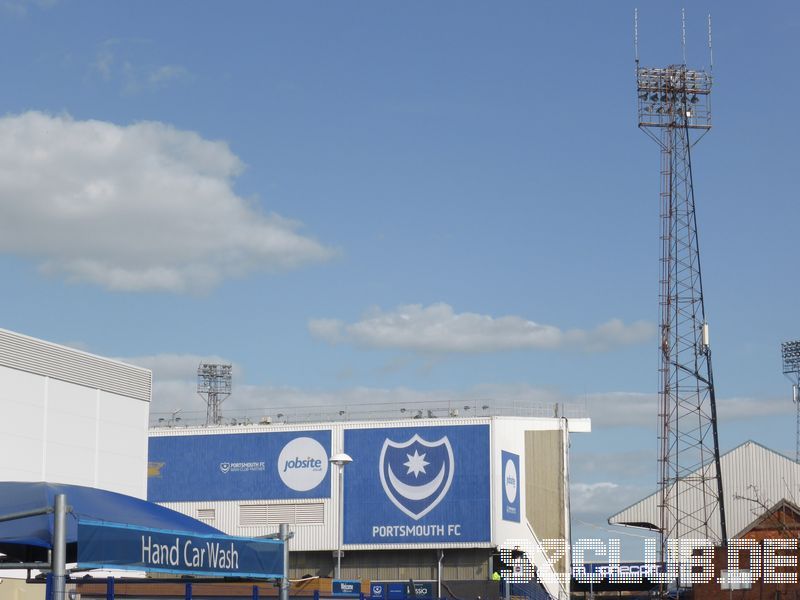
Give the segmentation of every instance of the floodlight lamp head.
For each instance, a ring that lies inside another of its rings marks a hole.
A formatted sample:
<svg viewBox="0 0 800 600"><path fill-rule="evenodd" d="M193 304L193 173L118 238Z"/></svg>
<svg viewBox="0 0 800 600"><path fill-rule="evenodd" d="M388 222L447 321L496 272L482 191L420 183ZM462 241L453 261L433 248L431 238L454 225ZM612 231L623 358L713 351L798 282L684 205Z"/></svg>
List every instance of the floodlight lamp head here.
<svg viewBox="0 0 800 600"><path fill-rule="evenodd" d="M784 374L800 374L800 340L793 341L785 342L781 345L783 364L783 370Z"/></svg>

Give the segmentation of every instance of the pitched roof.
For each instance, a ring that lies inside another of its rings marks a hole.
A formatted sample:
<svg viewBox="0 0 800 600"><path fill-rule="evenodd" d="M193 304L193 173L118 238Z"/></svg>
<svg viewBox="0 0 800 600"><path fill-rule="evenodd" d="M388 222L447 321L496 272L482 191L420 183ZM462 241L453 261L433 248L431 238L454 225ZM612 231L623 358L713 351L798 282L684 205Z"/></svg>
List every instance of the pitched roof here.
<svg viewBox="0 0 800 600"><path fill-rule="evenodd" d="M739 535L760 516L764 513L765 508L775 505L783 499L797 505L800 498L800 464L779 453L753 441L748 441L720 456L728 536L734 537ZM648 528L658 530L660 521L659 499L661 492L656 492L608 518L609 524ZM702 505L703 497L699 491L679 489L679 493L690 508L692 504L699 509ZM715 517L710 520L711 536L721 538L719 520ZM713 463L705 467L712 477L716 472ZM686 532L677 531L677 537L685 536ZM701 473L699 468L693 475Z"/></svg>

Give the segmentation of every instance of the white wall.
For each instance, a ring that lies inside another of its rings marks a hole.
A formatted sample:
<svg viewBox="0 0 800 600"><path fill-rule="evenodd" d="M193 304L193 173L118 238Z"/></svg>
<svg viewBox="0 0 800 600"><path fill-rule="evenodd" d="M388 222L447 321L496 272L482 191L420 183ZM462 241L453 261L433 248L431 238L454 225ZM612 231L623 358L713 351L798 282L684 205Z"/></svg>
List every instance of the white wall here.
<svg viewBox="0 0 800 600"><path fill-rule="evenodd" d="M4 459L0 465L0 481L43 481L81 485L114 491L146 499L147 471L147 437L151 376L149 371L5 331L0 329L0 454ZM126 383L113 375L119 371L139 386L129 395L124 394ZM105 375L113 379L108 386L98 387ZM63 379L50 376L55 372ZM113 393L102 388L113 388Z"/></svg>

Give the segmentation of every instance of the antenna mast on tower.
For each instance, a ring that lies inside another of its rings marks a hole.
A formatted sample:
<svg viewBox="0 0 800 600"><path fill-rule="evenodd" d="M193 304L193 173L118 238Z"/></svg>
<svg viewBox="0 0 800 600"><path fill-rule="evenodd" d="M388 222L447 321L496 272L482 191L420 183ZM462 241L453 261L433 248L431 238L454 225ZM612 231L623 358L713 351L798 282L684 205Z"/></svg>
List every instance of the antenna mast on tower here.
<svg viewBox="0 0 800 600"><path fill-rule="evenodd" d="M638 17L635 13L635 46L639 128L657 143L661 151L660 186L661 243L660 276L660 388L659 392L660 442L660 520L662 556L666 556L667 541L682 538L706 538L725 545L727 536L719 457L716 406L707 320L705 313L692 172L691 149L711 128L710 94L712 85L711 71L688 69L685 60L685 20L682 13L681 35L684 63L654 68L640 66L638 46ZM709 51L711 42L709 15Z"/></svg>
<svg viewBox="0 0 800 600"><path fill-rule="evenodd" d="M221 421L220 406L230 396L232 387L232 364L221 364L201 363L198 368L197 375L197 393L207 402L207 412L206 425L218 425Z"/></svg>

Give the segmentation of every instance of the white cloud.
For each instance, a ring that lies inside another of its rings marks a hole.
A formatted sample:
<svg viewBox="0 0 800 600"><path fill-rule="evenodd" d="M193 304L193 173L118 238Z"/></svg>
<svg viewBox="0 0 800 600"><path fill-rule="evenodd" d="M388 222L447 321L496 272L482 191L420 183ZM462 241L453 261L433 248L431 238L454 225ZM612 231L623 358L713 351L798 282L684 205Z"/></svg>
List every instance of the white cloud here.
<svg viewBox="0 0 800 600"><path fill-rule="evenodd" d="M658 393L623 392L606 392L583 395L589 415L595 427L613 427L617 426L650 427L655 431L658 423ZM719 422L736 421L750 419L756 415L760 417L791 414L792 405L782 400L744 397L717 397L717 413Z"/></svg>
<svg viewBox="0 0 800 600"><path fill-rule="evenodd" d="M350 342L366 347L402 349L425 352L485 352L522 349L552 349L569 347L592 351L601 351L616 346L640 343L652 339L657 328L651 323L640 321L627 325L616 318L591 330L574 329L564 331L555 326L541 324L516 316L495 317L473 313L455 313L451 305L439 303L425 307L418 304L401 306L391 311L373 310L360 321L350 324L334 319L311 319L308 324L310 333L320 339L333 343Z"/></svg>
<svg viewBox="0 0 800 600"><path fill-rule="evenodd" d="M185 78L189 75L188 70L182 66L178 65L163 65L151 70L147 77L148 81L151 85L158 86L173 80L179 80Z"/></svg>
<svg viewBox="0 0 800 600"><path fill-rule="evenodd" d="M594 430L622 427L642 428L655 432L658 424L657 394L626 392L612 392L572 395L551 388L537 387L527 384L481 384L462 390L418 390L405 387L383 388L359 386L335 390L244 384L244 370L240 365L224 357L187 354L161 354L152 356L126 357L119 360L152 369L154 386L151 412L195 411L197 420L205 417L205 408L196 392L196 374L198 365L202 362L233 364L233 393L223 408L226 413L237 417L281 413L298 415L305 421L317 414L322 418L330 418L337 410L346 410L350 418L398 417L413 415L418 410L432 410L436 416L446 416L450 410L458 410L461 416L492 414L523 414L531 416L553 416L558 405L559 414L571 417L590 417ZM749 419L755 414L778 415L792 413L792 404L774 400L723 398L718 400L718 412L721 423ZM592 459L584 458L576 467L579 473L603 472L618 478L622 463L628 476L639 454L598 454ZM635 464L635 469L641 470L641 464Z"/></svg>
<svg viewBox="0 0 800 600"><path fill-rule="evenodd" d="M29 8L50 9L58 3L58 0L0 0L0 7L5 11L19 17L27 16Z"/></svg>
<svg viewBox="0 0 800 600"><path fill-rule="evenodd" d="M205 140L194 132L178 130L160 122L144 122L123 126L101 121L78 121L69 117L30 112L0 118L0 252L35 259L43 272L122 291L153 291L184 292L210 289L226 278L243 276L254 271L285 269L329 258L333 251L299 232L300 224L274 214L265 214L233 192L233 181L245 166L224 142Z"/></svg>
<svg viewBox="0 0 800 600"><path fill-rule="evenodd" d="M191 75L188 69L182 65L176 64L142 64L140 59L142 47L153 46L153 41L145 38L128 38L109 38L99 45L94 60L90 65L91 69L97 73L103 81L119 85L121 90L125 94L135 94L141 92L151 92L160 89L173 82L190 79Z"/></svg>
<svg viewBox="0 0 800 600"><path fill-rule="evenodd" d="M154 382L163 381L179 381L194 382L198 367L201 363L222 364L231 364L233 373L240 378L245 374L241 366L217 355L204 356L189 354L160 354L156 355L122 358L117 360L149 369L153 372Z"/></svg>

